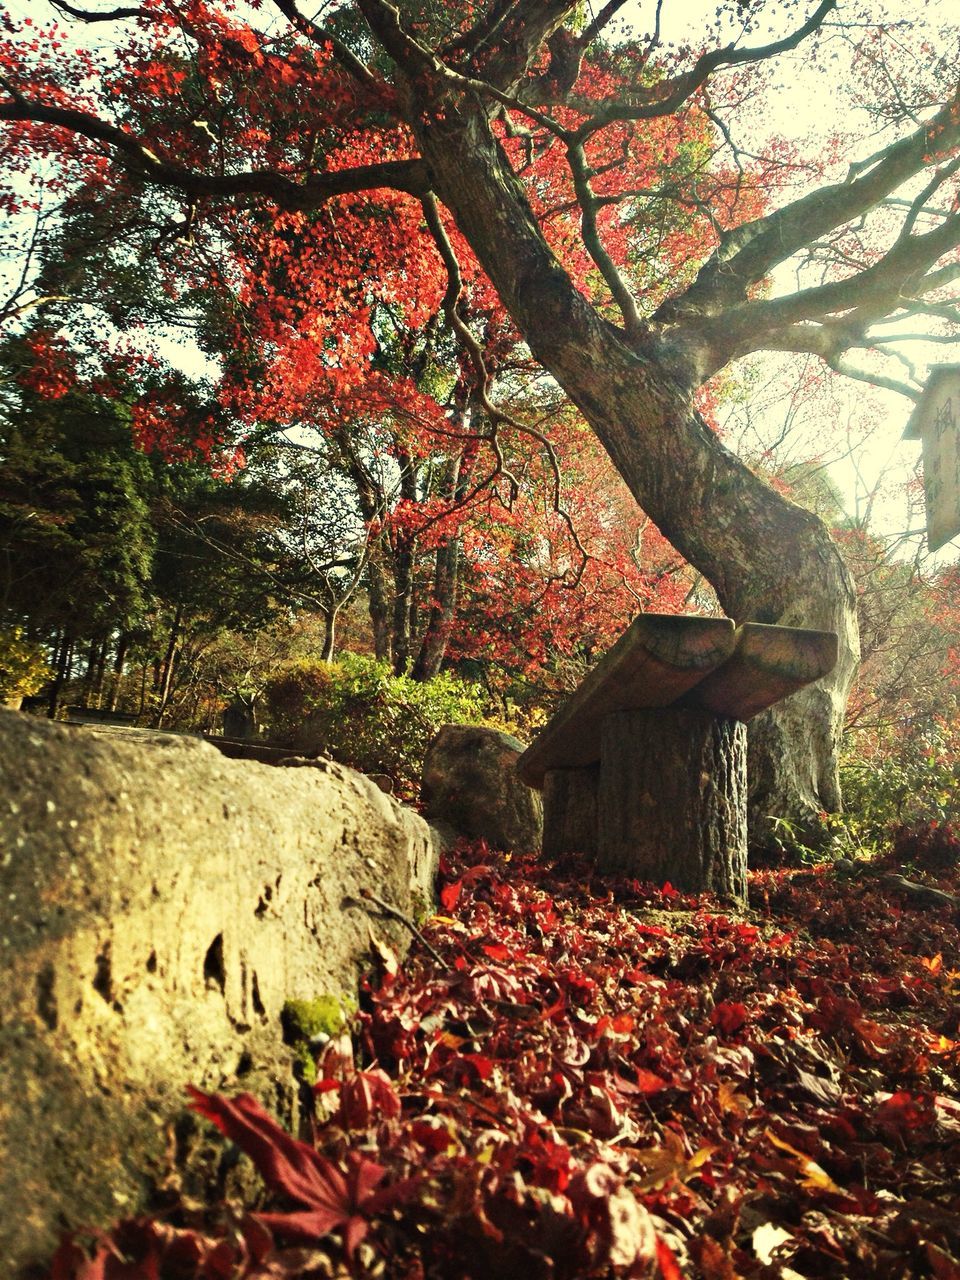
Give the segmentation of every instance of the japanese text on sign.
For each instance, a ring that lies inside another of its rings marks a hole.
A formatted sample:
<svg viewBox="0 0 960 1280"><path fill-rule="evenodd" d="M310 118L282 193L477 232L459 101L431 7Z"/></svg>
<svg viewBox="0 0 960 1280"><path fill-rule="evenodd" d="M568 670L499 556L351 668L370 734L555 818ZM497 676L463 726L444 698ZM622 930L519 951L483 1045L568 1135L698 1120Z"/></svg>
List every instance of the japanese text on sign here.
<svg viewBox="0 0 960 1280"><path fill-rule="evenodd" d="M943 386L932 407L932 412L922 429L923 464L929 548L935 550L960 533L960 413L960 388Z"/></svg>

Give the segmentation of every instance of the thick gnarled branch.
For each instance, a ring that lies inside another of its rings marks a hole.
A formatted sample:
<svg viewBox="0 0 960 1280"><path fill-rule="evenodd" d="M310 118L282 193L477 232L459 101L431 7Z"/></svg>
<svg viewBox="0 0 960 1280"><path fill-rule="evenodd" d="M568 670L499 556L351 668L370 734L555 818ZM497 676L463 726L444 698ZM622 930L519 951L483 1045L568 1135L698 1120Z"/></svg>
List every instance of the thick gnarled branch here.
<svg viewBox="0 0 960 1280"><path fill-rule="evenodd" d="M395 189L420 197L430 188L426 169L418 160L388 161L337 171L306 174L301 180L274 170L253 170L222 174L203 172L165 161L141 139L91 113L77 109L51 106L28 99L8 88L13 100L0 105L0 120L44 123L107 145L132 172L151 184L170 187L195 197L232 198L267 197L282 208L295 211L315 209L336 196L386 188Z"/></svg>

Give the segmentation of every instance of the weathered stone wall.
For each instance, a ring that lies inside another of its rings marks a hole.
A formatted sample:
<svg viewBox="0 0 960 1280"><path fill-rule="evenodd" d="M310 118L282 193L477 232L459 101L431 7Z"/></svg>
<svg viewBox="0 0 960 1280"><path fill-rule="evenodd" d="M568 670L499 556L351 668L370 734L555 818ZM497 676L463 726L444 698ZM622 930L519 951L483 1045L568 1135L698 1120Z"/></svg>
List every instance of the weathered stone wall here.
<svg viewBox="0 0 960 1280"><path fill-rule="evenodd" d="M431 898L438 851L437 834L414 813L399 806L366 778L334 763L290 770L225 759L209 744L167 736L135 744L0 711L0 1255L9 1274L54 1247L61 1223L98 1223L135 1210L162 1158L171 1118L182 1110L184 1085L249 1089L289 1118L295 1095L289 1051L282 1043L280 1013L284 1000L351 991L370 952L372 933L402 951L410 940L400 925L372 914L358 901L365 887L409 915Z"/></svg>

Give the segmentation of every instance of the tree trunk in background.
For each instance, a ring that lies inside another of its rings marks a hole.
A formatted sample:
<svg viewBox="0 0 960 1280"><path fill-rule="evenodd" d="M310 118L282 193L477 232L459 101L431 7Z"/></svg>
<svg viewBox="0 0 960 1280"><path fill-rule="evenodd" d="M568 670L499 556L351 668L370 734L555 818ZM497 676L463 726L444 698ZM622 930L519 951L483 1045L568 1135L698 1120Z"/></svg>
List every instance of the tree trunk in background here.
<svg viewBox="0 0 960 1280"><path fill-rule="evenodd" d="M54 660L54 676L48 696L47 711L47 717L54 720L58 713L62 690L67 678L72 660L73 642L71 638L64 633L60 637L56 650Z"/></svg>
<svg viewBox="0 0 960 1280"><path fill-rule="evenodd" d="M451 627L455 616L459 592L460 538L454 535L442 544L436 552L433 589L433 600L427 626L411 673L414 679L424 681L438 675L445 656Z"/></svg>
<svg viewBox="0 0 960 1280"><path fill-rule="evenodd" d="M396 675L406 674L409 664L412 645L414 618L414 557L415 547L412 541L398 539L393 555L395 592L394 599L392 643L393 669Z"/></svg>
<svg viewBox="0 0 960 1280"><path fill-rule="evenodd" d="M323 615L324 627L324 634L321 653L321 660L328 663L332 663L335 652L336 623L338 608L331 606L325 610Z"/></svg>
<svg viewBox="0 0 960 1280"><path fill-rule="evenodd" d="M455 533L439 545L436 552L431 607L427 624L412 671L413 678L421 681L428 680L439 673L446 651L459 597L461 554L461 541L459 535ZM457 456L450 461L446 485L448 500L454 505L464 497L467 491L471 468L468 462L465 466L461 457Z"/></svg>
<svg viewBox="0 0 960 1280"><path fill-rule="evenodd" d="M375 655L377 660L392 665L393 659L392 637L393 633L389 583L382 561L382 547L376 546L371 551L367 566L368 606L373 634Z"/></svg>
<svg viewBox="0 0 960 1280"><path fill-rule="evenodd" d="M137 719L140 720L143 716L146 708L147 694L148 674L150 670L150 663L144 661L141 668L141 675L139 699L139 703L137 713Z"/></svg>
<svg viewBox="0 0 960 1280"><path fill-rule="evenodd" d="M123 678L124 670L129 644L129 636L125 633L121 633L117 643L117 648L113 664L106 706L107 711L112 713L116 710Z"/></svg>
<svg viewBox="0 0 960 1280"><path fill-rule="evenodd" d="M83 706L88 707L93 706L97 662L100 651L101 641L94 639L89 642L86 653L86 663L83 678L81 697Z"/></svg>
<svg viewBox="0 0 960 1280"><path fill-rule="evenodd" d="M168 703L172 686L173 673L176 659L177 645L181 634L183 611L181 606L177 606L174 616L163 661L161 666L158 690L158 704L154 723L157 728L161 727Z"/></svg>
<svg viewBox="0 0 960 1280"><path fill-rule="evenodd" d="M98 710L102 704L109 644L108 637L104 636L99 642L96 657L93 685L90 696L90 703Z"/></svg>
<svg viewBox="0 0 960 1280"><path fill-rule="evenodd" d="M391 544L394 589L393 638L393 669L396 675L405 675L410 665L416 624L416 560L417 538L397 528L392 535ZM405 502L415 506L418 499L418 470L411 455L397 445L395 452L400 472L400 497Z"/></svg>

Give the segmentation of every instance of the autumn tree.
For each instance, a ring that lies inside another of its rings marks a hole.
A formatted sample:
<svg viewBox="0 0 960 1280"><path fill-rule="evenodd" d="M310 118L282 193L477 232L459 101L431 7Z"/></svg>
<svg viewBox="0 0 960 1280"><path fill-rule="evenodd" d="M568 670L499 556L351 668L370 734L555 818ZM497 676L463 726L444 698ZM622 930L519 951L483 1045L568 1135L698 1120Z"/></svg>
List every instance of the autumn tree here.
<svg viewBox="0 0 960 1280"><path fill-rule="evenodd" d="M5 156L16 174L53 154L67 176L118 202L146 192L157 210L155 244L173 294L224 271L211 246L252 229L261 235L259 253L240 270L239 296L254 309L269 361L234 402L235 408L326 389L342 397L365 382L377 344L376 308L394 307L415 327L442 312L471 367L484 451L497 458L502 435L527 425L498 400L473 293L487 291L503 307L530 354L579 408L646 514L713 587L732 618L837 630L842 659L829 679L767 719L754 736L758 811L792 813L837 806L836 742L858 651L853 584L823 523L770 488L726 449L695 407L696 389L730 363L759 350L811 352L827 365L917 391L879 366L897 332L930 322L952 337L960 221L955 197L960 111L956 82L936 40L903 57L905 41L851 3L825 0L781 13L773 2L721 5L720 23L692 47L667 47L660 37L661 4L647 36L615 27L623 4L613 0L588 17L570 0L435 5L354 0L315 20L289 0L261 6L156 0L100 10L54 0L60 14L99 31L111 23L110 56L63 39L52 26L8 27L0 117L8 123ZM850 49L873 132L848 164L848 140L804 167L777 146L758 156L736 146L736 124L774 57L801 48L826 56L830 41ZM776 268L800 256L808 266L797 287L781 287ZM759 38L768 19L788 24L782 37ZM245 318L224 313L222 324L240 337ZM664 244L679 236L686 251L664 255Z"/></svg>

